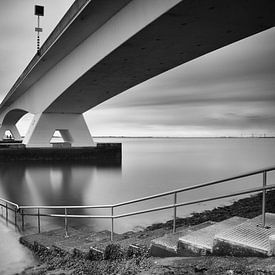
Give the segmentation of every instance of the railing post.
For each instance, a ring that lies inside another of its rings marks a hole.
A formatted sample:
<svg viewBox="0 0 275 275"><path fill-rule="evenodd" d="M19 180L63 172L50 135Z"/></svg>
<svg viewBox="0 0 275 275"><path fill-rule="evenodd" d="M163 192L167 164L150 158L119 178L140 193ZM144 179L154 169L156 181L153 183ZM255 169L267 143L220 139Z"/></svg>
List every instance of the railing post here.
<svg viewBox="0 0 275 275"><path fill-rule="evenodd" d="M176 231L176 216L177 212L176 214L177 208L176 209L177 199L177 192L175 192L174 195L174 209L173 207L174 211L174 213L173 217L174 215L173 220L173 233L177 232Z"/></svg>
<svg viewBox="0 0 275 275"><path fill-rule="evenodd" d="M6 202L6 221L8 224L8 204Z"/></svg>
<svg viewBox="0 0 275 275"><path fill-rule="evenodd" d="M38 233L40 233L40 210L38 207L37 211L38 221Z"/></svg>
<svg viewBox="0 0 275 275"><path fill-rule="evenodd" d="M21 217L22 227L22 231L24 231L24 211L25 210L21 209Z"/></svg>
<svg viewBox="0 0 275 275"><path fill-rule="evenodd" d="M266 214L265 216L266 208L266 191L267 190L263 189L262 194L262 227L265 227L266 219ZM263 188L267 187L266 186L266 171L264 171L263 174Z"/></svg>
<svg viewBox="0 0 275 275"><path fill-rule="evenodd" d="M68 232L68 227L67 212L67 208L65 208L65 238L68 238L69 237Z"/></svg>
<svg viewBox="0 0 275 275"><path fill-rule="evenodd" d="M15 229L17 226L17 209L14 209L14 219Z"/></svg>
<svg viewBox="0 0 275 275"><path fill-rule="evenodd" d="M112 205L111 210L111 217L112 215L111 222L111 241L113 241L114 229L114 220L113 216L114 212L114 208Z"/></svg>

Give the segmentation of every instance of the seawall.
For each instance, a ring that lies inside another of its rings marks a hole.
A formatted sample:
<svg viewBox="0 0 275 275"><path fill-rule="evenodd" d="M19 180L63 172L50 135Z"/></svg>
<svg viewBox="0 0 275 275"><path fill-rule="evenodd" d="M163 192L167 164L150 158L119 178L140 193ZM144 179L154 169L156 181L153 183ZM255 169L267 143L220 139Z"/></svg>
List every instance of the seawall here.
<svg viewBox="0 0 275 275"><path fill-rule="evenodd" d="M67 147L39 148L27 148L20 144L13 144L9 146L2 143L0 146L0 162L25 161L86 161L90 163L101 164L111 164L120 165L122 156L121 151L122 151L122 147L121 143L98 143L96 147Z"/></svg>

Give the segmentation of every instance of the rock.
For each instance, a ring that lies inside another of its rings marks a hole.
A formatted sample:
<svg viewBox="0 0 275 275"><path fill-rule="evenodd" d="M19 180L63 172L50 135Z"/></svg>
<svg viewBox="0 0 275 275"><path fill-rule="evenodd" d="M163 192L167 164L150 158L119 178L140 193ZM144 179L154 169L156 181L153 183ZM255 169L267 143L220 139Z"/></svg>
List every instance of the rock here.
<svg viewBox="0 0 275 275"><path fill-rule="evenodd" d="M110 244L105 248L104 255L104 259L107 260L113 260L120 259L124 257L124 254L120 246L121 245L115 244Z"/></svg>

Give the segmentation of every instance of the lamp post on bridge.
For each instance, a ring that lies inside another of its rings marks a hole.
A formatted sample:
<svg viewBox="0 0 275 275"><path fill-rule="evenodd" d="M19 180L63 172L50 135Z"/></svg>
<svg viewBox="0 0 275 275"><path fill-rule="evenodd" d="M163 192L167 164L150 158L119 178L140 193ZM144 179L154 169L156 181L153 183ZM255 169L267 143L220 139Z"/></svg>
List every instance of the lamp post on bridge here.
<svg viewBox="0 0 275 275"><path fill-rule="evenodd" d="M35 5L35 9L34 11L38 21L37 22L37 27L35 27L35 31L37 32L37 54L40 55L40 32L44 31L42 30L44 29L40 28L40 16L44 16L44 6Z"/></svg>

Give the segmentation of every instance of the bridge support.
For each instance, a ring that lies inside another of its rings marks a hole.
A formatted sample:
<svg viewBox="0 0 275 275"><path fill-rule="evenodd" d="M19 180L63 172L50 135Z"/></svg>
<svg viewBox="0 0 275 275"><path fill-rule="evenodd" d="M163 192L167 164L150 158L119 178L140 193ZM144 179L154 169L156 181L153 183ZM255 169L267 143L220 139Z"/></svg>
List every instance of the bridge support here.
<svg viewBox="0 0 275 275"><path fill-rule="evenodd" d="M12 139L15 140L21 140L21 136L16 126L17 125L9 124L2 124L0 130L0 140L2 140L6 137L5 136L6 131L10 131L10 132L12 135Z"/></svg>
<svg viewBox="0 0 275 275"><path fill-rule="evenodd" d="M23 142L27 147L51 147L53 146L50 142L53 135L55 131L59 131L65 143L73 147L77 147L96 146L92 138L86 123L82 114L70 114L48 113L44 113L40 114L36 114L26 135Z"/></svg>

